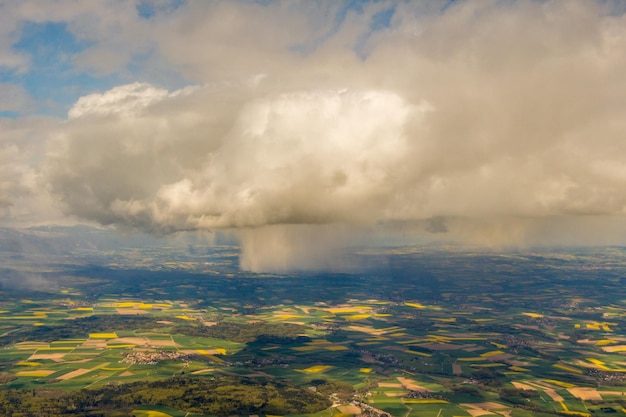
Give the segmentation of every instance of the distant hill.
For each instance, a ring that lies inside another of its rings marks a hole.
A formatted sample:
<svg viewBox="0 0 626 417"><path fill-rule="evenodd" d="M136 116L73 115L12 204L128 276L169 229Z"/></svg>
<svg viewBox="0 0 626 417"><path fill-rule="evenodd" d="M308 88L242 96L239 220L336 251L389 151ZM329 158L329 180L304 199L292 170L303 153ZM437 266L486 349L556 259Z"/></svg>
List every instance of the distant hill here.
<svg viewBox="0 0 626 417"><path fill-rule="evenodd" d="M71 226L62 226L52 225L50 226L40 226L23 229L0 228L0 252L7 252L15 254L26 253L58 255L79 248L102 250L118 249L122 247L141 247L164 246L164 239L159 239L145 234L122 234L115 231L83 225Z"/></svg>

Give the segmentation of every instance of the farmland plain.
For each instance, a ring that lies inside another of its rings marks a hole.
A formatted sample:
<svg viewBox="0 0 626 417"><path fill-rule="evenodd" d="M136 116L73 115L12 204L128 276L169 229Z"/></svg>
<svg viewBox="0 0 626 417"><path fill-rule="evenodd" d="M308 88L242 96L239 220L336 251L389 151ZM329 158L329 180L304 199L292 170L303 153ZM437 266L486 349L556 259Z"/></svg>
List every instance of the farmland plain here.
<svg viewBox="0 0 626 417"><path fill-rule="evenodd" d="M199 381L225 381L233 387L243 384L263 390L297 389L325 400L301 415L329 416L384 415L409 417L561 415L565 416L626 415L626 249L617 247L488 252L457 248L400 247L354 251L353 261L369 268L341 273L256 274L239 271L237 246L198 246L125 250L72 249L69 256L23 257L9 251L2 251L4 278L0 301L0 392L37 396L67 393L106 392L144 389L139 384L188 384ZM199 406L133 393L133 404L122 402L57 415L134 415L138 416L233 415L232 409L207 413ZM269 415L271 410L303 410L303 405L284 406L277 398L250 404L243 415ZM11 279L37 275L35 285L19 286Z"/></svg>

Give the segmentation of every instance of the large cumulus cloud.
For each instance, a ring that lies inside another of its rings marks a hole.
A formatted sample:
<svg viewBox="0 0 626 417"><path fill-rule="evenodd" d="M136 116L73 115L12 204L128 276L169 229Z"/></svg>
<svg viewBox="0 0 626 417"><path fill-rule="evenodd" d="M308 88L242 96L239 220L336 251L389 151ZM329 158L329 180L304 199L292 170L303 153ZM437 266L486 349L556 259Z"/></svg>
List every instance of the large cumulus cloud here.
<svg viewBox="0 0 626 417"><path fill-rule="evenodd" d="M408 125L417 122L433 109L425 102L411 104L395 93L384 90L301 90L277 93L263 92L262 79L236 86L191 88L170 93L146 84L133 84L81 98L69 112L70 117L59 138L57 154L51 158L48 172L53 186L72 213L104 223L119 223L157 231L169 231L221 227L243 227L287 223L369 222L384 216L395 193L403 188L412 164Z"/></svg>
<svg viewBox="0 0 626 417"><path fill-rule="evenodd" d="M201 86L170 92L145 84L130 84L80 99L70 111L57 153L49 168L51 183L73 213L105 223L120 223L157 230L250 226L281 223L375 222L381 220L426 218L434 216L544 216L566 214L622 214L626 203L624 149L626 86L624 82L626 34L623 15L611 15L598 2L460 2L437 14L415 15L410 5L398 6L388 29L371 34L359 51L337 43L365 30L358 19L348 19L335 37L306 53L286 51L269 66L257 55L248 56L244 38L236 38L245 62L225 59L224 67L235 66L240 70L234 80L209 80ZM230 25L207 28L200 24L186 28L190 39L235 36ZM248 18L247 6L220 8L237 25ZM192 42L181 49L194 59L177 58L196 68L211 67L200 62ZM274 28L275 21L264 10L254 25ZM255 63L271 72L259 74L248 67Z"/></svg>

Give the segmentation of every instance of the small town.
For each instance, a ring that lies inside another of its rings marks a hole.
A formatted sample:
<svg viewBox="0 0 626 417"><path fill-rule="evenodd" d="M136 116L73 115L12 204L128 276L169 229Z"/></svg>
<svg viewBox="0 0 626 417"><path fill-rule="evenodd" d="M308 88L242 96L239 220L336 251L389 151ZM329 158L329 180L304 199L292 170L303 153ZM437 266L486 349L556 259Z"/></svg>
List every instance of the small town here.
<svg viewBox="0 0 626 417"><path fill-rule="evenodd" d="M125 354L123 359L119 362L124 363L146 365L155 365L164 360L183 360L188 359L192 356L192 354L175 351L166 351L162 350L160 351L135 351Z"/></svg>

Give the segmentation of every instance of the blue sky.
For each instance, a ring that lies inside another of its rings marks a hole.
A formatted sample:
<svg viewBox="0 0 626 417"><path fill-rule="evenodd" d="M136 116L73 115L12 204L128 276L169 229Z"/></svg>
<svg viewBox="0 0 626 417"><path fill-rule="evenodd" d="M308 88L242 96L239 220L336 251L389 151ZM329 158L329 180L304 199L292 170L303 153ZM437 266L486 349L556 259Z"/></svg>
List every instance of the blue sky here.
<svg viewBox="0 0 626 417"><path fill-rule="evenodd" d="M2 82L20 84L33 101L33 107L26 110L29 112L61 116L65 114L70 105L80 96L94 91L107 89L122 82L119 76L98 77L76 69L73 63L74 56L89 47L89 42L79 42L68 29L66 23L46 22L41 23L25 22L22 28L18 41L12 45L12 49L17 53L28 58L29 63L27 69L20 71L4 69L2 76Z"/></svg>
<svg viewBox="0 0 626 417"><path fill-rule="evenodd" d="M23 59L20 65L0 65L0 82L19 86L28 99L26 104L15 103L15 108L0 110L0 117L16 117L27 114L39 114L62 117L79 97L94 92L107 90L115 86L136 81L148 82L172 89L205 81L189 75L178 69L175 63L167 62L154 45L147 44L131 51L124 64L114 70L104 71L77 63L81 55L92 48L98 48L100 33L93 37L79 22L85 16L70 14L71 18L61 19L52 14L50 19L37 15L31 19L23 15L12 32L6 34L11 53ZM396 9L396 3L364 0L351 0L342 2L330 2L319 7L330 13L320 24L322 28L320 35L307 39L304 43L296 42L289 46L290 51L303 54L310 53L338 33L349 15L364 15L368 7L375 5L375 9L368 18L369 24L354 41L353 50L363 58L367 56L366 45L371 34L388 29ZM136 24L147 23L151 24L165 16L175 14L186 7L185 0L149 1L128 2L129 6L123 12L135 13ZM255 2L270 9L274 2ZM153 66L155 60L162 60L156 71ZM90 19L98 19L96 9ZM8 2L7 8L20 4ZM49 6L63 8L62 4ZM45 2L41 2L41 7L45 8Z"/></svg>
<svg viewBox="0 0 626 417"><path fill-rule="evenodd" d="M15 42L10 45L13 52L24 57L28 63L25 68L13 68L4 66L0 72L1 82L16 84L22 87L31 100L28 108L4 112L4 116L15 117L21 113L44 114L61 117L65 116L70 106L81 96L97 91L103 91L118 85L138 80L151 81L159 76L152 76L142 66L142 55L137 53L120 71L104 74L77 66L74 61L78 55L94 45L95 41L87 39L81 39L68 27L72 22L54 21L35 22L26 20L20 24L14 36ZM148 20L158 13L157 6L143 1L136 6L137 15ZM174 2L179 6L181 2ZM184 82L181 77L180 83Z"/></svg>

